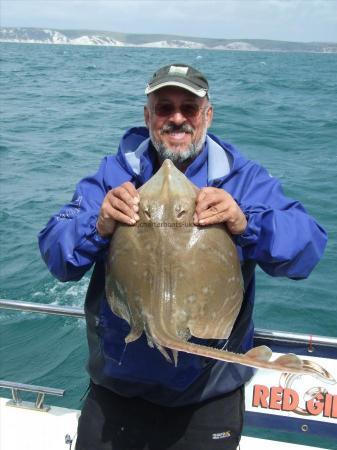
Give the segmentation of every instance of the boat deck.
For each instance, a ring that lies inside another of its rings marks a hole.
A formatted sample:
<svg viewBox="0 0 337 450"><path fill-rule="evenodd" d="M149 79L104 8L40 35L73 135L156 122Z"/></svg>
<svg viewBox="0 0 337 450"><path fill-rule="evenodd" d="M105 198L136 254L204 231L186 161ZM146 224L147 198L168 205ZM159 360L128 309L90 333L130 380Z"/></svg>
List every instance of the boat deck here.
<svg viewBox="0 0 337 450"><path fill-rule="evenodd" d="M8 406L9 399L0 398L0 449L5 450L72 450L75 448L77 424L78 418L80 414L79 410L70 409L52 406L47 413L31 409ZM314 450L318 450L317 447L306 446L269 440L243 436L240 445L240 450ZM35 404L27 402L27 406L33 407Z"/></svg>

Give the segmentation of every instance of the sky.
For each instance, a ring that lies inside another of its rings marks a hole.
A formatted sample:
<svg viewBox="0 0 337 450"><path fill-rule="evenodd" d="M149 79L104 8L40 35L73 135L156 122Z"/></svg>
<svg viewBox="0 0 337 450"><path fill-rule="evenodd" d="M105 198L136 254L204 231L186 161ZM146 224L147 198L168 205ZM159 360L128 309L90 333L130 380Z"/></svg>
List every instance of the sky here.
<svg viewBox="0 0 337 450"><path fill-rule="evenodd" d="M325 42L337 42L337 0L174 0L80 0L0 0L0 14L1 26L35 27L44 28L101 30L151 34L155 33L176 34L184 36L207 37L230 39L267 39L304 42L318 41Z"/></svg>

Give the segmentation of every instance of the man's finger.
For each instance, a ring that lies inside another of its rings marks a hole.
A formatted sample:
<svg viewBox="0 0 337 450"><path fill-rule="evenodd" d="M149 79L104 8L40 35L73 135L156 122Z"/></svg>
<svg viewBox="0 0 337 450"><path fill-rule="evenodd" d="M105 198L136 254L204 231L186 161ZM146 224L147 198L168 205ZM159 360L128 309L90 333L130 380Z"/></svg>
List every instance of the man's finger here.
<svg viewBox="0 0 337 450"><path fill-rule="evenodd" d="M121 185L121 188L123 188L128 192L132 199L133 203L138 204L139 202L139 194L134 185L130 182L126 182Z"/></svg>
<svg viewBox="0 0 337 450"><path fill-rule="evenodd" d="M128 190L128 189L123 186L120 186L120 187L113 189L109 192L109 196L108 196L110 203L113 201L113 198L118 198L131 208L133 208L133 206L136 206L135 197L132 196Z"/></svg>
<svg viewBox="0 0 337 450"><path fill-rule="evenodd" d="M223 198L224 192L222 189L215 188L211 187L207 187L199 190L199 191L196 198L196 208L201 209L199 208L206 209L211 205L219 201Z"/></svg>
<svg viewBox="0 0 337 450"><path fill-rule="evenodd" d="M223 223L227 222L230 216L228 212L225 212L223 211L216 214L208 215L209 216L203 218L198 221L200 225L209 225L214 224Z"/></svg>
<svg viewBox="0 0 337 450"><path fill-rule="evenodd" d="M228 230L232 234L239 234L243 233L246 228L247 224L247 220L245 216L242 212L238 211L235 215L230 207L227 211L223 211L217 214L212 215L206 218L198 220L198 225L204 226L221 223L225 224Z"/></svg>
<svg viewBox="0 0 337 450"><path fill-rule="evenodd" d="M218 203L214 204L207 209L201 211L197 216L199 221L200 220L205 219L223 213L225 213L230 209L231 205L226 202L220 202L222 203Z"/></svg>
<svg viewBox="0 0 337 450"><path fill-rule="evenodd" d="M136 223L136 219L132 216L130 216L122 211L119 210L115 208L114 208L111 204L105 205L104 210L103 207L100 216L102 218L103 222L109 223L109 221L114 221L121 222L127 224L132 224Z"/></svg>
<svg viewBox="0 0 337 450"><path fill-rule="evenodd" d="M218 204L223 202L223 195L220 191L219 193L211 193L207 194L196 203L196 207L195 212L199 215L201 212L206 210Z"/></svg>
<svg viewBox="0 0 337 450"><path fill-rule="evenodd" d="M136 219L135 218L131 218L123 213L117 210L116 209L115 216L115 220L118 222L124 223L126 224L133 225L136 223Z"/></svg>
<svg viewBox="0 0 337 450"><path fill-rule="evenodd" d="M206 188L203 188L199 190L196 197L196 203L197 203L203 200L207 194Z"/></svg>
<svg viewBox="0 0 337 450"><path fill-rule="evenodd" d="M134 207L136 206L125 202L125 200L119 198L115 195L111 194L108 198L109 204L113 209L122 213L125 215L131 217L129 218L137 219L137 213ZM114 214L113 212L112 210L112 214Z"/></svg>
<svg viewBox="0 0 337 450"><path fill-rule="evenodd" d="M211 206L218 203L225 202L229 202L234 199L232 199L231 195L224 190L219 188L208 187L201 189L197 195L196 202L196 210L202 210L207 209Z"/></svg>

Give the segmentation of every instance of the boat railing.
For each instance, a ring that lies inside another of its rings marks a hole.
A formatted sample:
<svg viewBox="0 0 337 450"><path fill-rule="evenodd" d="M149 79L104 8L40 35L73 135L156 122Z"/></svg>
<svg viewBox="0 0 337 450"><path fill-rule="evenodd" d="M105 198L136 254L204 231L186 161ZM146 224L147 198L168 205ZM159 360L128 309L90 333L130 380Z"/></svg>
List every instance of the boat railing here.
<svg viewBox="0 0 337 450"><path fill-rule="evenodd" d="M277 342L303 344L308 345L308 348L313 348L313 344L328 347L337 347L337 338L333 337L319 336L315 336L308 334L278 331L256 328L254 335L255 339L272 341ZM85 313L83 308L33 302L18 300L0 299L0 308L19 311L40 313L50 315L68 316L76 318L85 318Z"/></svg>

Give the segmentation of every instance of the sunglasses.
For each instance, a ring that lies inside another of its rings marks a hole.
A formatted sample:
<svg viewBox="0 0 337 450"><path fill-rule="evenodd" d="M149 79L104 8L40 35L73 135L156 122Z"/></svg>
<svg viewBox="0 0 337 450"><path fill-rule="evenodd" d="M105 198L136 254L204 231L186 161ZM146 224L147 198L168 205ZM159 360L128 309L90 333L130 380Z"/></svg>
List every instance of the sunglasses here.
<svg viewBox="0 0 337 450"><path fill-rule="evenodd" d="M179 110L184 117L192 119L197 117L200 112L203 108L196 103L187 103L180 105ZM159 103L154 106L153 110L155 114L159 117L168 117L173 115L176 111L176 106L171 103Z"/></svg>

